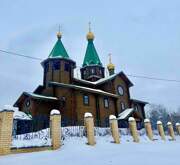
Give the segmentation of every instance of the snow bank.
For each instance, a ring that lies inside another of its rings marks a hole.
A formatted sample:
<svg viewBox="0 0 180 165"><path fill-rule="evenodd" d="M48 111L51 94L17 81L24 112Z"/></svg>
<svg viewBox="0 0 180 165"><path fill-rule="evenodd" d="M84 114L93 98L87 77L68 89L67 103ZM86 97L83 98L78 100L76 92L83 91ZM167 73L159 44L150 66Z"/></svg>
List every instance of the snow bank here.
<svg viewBox="0 0 180 165"><path fill-rule="evenodd" d="M12 142L12 146L10 147L14 148L18 148L31 147L50 146L51 146L50 131L48 127L47 129L46 129L39 131L31 133L21 134L23 135L18 135L14 136Z"/></svg>
<svg viewBox="0 0 180 165"><path fill-rule="evenodd" d="M60 111L55 109L53 109L52 111L51 109L50 115L60 115Z"/></svg>

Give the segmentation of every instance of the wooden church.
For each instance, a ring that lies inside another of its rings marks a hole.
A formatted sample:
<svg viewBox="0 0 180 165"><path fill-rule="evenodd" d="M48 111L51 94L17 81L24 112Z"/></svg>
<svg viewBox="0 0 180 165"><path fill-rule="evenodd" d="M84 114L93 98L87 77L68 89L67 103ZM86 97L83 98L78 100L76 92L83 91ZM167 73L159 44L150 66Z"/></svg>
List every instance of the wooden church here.
<svg viewBox="0 0 180 165"><path fill-rule="evenodd" d="M111 63L111 57L109 63L107 66L109 72L109 76L105 77L105 69L101 62L93 42L94 38L94 34L89 30L87 36L87 48L82 66L80 70L81 74L81 79L74 77L74 70L76 67L76 62L70 58L61 40L62 36L60 32L57 33L57 41L49 55L41 64L44 72L43 81L43 85L39 85L32 93L27 92L23 92L14 105L14 106L19 108L19 110L32 115L32 117L43 116L48 118L51 110L54 109L59 109L62 116L62 121L64 125L74 125L81 122L83 120L85 112L90 112L94 115L95 125L100 126L107 126L109 115L113 114L119 118L119 122L122 127L126 127L127 121L129 116L132 116L136 119L138 126L141 126L145 117L144 107L147 103L142 101L133 99L131 98L129 89L134 85L122 71L115 73L115 66Z"/></svg>

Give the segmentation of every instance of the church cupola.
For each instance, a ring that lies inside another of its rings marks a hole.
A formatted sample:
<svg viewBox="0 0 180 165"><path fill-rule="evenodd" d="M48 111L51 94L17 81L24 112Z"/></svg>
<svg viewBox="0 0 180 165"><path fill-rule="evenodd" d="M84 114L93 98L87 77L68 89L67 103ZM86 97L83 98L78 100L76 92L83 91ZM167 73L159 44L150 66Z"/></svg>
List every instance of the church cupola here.
<svg viewBox="0 0 180 165"><path fill-rule="evenodd" d="M44 85L47 86L50 81L58 82L63 83L71 83L73 77L74 71L75 66L76 68L76 63L72 60L70 58L61 40L62 36L62 35L59 30L59 32L57 34L57 40L47 59L42 62L42 65L44 69Z"/></svg>
<svg viewBox="0 0 180 165"><path fill-rule="evenodd" d="M111 58L111 54L109 54L109 65L108 63L107 68L109 72L109 74L110 76L114 74L115 72L115 65L112 63Z"/></svg>
<svg viewBox="0 0 180 165"><path fill-rule="evenodd" d="M81 70L81 78L90 81L96 81L102 78L104 78L104 67L103 67L98 55L98 54L95 48L93 41L95 37L93 33L91 32L90 23L89 26L89 31L86 37L87 37L88 44L87 47L83 63Z"/></svg>

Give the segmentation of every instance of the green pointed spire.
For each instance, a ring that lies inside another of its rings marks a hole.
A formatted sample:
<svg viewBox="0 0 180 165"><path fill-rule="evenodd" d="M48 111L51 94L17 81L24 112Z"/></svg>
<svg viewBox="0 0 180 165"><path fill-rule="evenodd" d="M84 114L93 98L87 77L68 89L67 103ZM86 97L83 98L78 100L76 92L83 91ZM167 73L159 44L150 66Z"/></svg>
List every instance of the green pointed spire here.
<svg viewBox="0 0 180 165"><path fill-rule="evenodd" d="M89 32L87 35L88 44L87 47L84 60L83 65L83 67L91 65L98 65L102 66L102 64L99 58L98 54L96 50L93 42L94 36L92 32Z"/></svg>
<svg viewBox="0 0 180 165"><path fill-rule="evenodd" d="M65 49L61 40L61 34L59 31L57 35L58 39L50 54L49 53L49 58L68 58L69 60L69 55L67 53L66 49Z"/></svg>

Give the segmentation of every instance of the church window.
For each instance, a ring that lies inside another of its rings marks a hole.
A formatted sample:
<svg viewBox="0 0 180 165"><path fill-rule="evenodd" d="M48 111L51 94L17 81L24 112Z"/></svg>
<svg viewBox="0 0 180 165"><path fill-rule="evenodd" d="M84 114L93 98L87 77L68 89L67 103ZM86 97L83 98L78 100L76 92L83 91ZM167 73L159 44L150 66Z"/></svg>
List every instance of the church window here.
<svg viewBox="0 0 180 165"><path fill-rule="evenodd" d="M138 111L138 106L137 105L134 107L135 111Z"/></svg>
<svg viewBox="0 0 180 165"><path fill-rule="evenodd" d="M123 102L121 102L121 110L125 110L126 106L125 108L125 103Z"/></svg>
<svg viewBox="0 0 180 165"><path fill-rule="evenodd" d="M102 70L100 68L99 73L102 74Z"/></svg>
<svg viewBox="0 0 180 165"><path fill-rule="evenodd" d="M70 71L70 65L67 63L65 63L64 68L65 71Z"/></svg>
<svg viewBox="0 0 180 165"><path fill-rule="evenodd" d="M53 61L53 70L59 70L60 68L60 62L58 61Z"/></svg>
<svg viewBox="0 0 180 165"><path fill-rule="evenodd" d="M83 95L83 99L84 105L89 105L89 96L87 95Z"/></svg>
<svg viewBox="0 0 180 165"><path fill-rule="evenodd" d="M109 101L108 97L105 97L104 100L104 106L105 108L109 108Z"/></svg>
<svg viewBox="0 0 180 165"><path fill-rule="evenodd" d="M95 72L95 69L93 67L91 70L92 74L96 73Z"/></svg>
<svg viewBox="0 0 180 165"><path fill-rule="evenodd" d="M86 75L86 70L84 70L84 75Z"/></svg>

